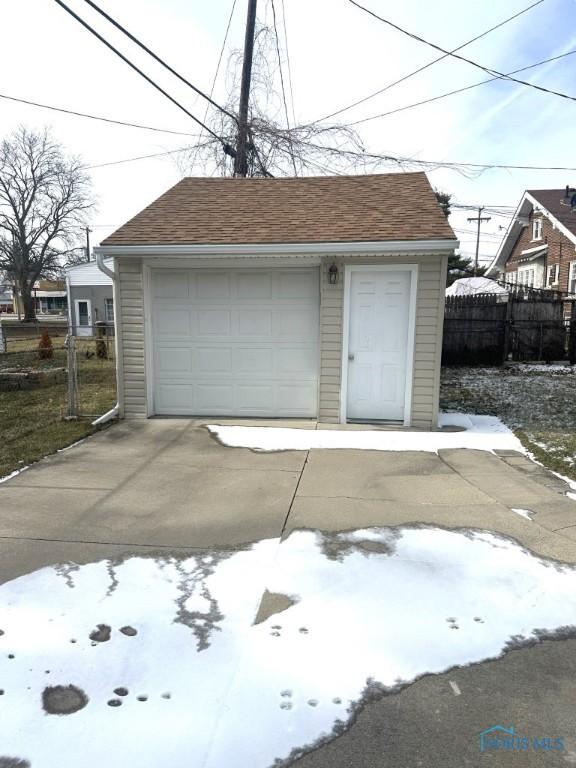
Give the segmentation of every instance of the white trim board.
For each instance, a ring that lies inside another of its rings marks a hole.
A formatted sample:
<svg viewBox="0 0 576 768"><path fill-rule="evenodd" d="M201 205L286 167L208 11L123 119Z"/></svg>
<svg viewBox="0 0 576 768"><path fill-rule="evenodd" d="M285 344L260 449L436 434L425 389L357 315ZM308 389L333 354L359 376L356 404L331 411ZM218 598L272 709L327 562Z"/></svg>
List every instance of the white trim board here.
<svg viewBox="0 0 576 768"><path fill-rule="evenodd" d="M416 319L416 302L418 285L419 271L417 264L388 264L384 265L344 265L343 325L340 401L340 423L347 423L348 356L349 352L351 273L365 271L404 271L411 273L409 314L406 359L406 381L404 405L404 426L411 426L415 337Z"/></svg>
<svg viewBox="0 0 576 768"><path fill-rule="evenodd" d="M460 245L457 239L446 240L413 240L350 242L227 244L151 245L107 245L94 248L94 252L105 257L135 257L139 258L154 256L180 258L203 256L223 258L265 256L274 257L284 255L322 255L355 254L365 255L372 254L403 254L452 252Z"/></svg>

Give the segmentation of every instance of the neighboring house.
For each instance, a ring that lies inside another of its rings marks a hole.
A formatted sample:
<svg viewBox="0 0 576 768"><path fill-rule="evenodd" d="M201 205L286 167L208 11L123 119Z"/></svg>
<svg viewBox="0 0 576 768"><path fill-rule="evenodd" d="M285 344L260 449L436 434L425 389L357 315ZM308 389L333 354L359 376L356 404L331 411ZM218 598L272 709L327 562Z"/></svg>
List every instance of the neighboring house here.
<svg viewBox="0 0 576 768"><path fill-rule="evenodd" d="M4 284L0 284L0 313L13 313L14 309L13 296L13 292L11 286Z"/></svg>
<svg viewBox="0 0 576 768"><path fill-rule="evenodd" d="M510 224L495 259L487 271L487 276L502 277L509 282L536 288L548 288L568 294L576 294L576 190L566 186L566 189L544 190L530 190L525 192Z"/></svg>
<svg viewBox="0 0 576 768"><path fill-rule="evenodd" d="M494 280L481 276L476 277L462 278L456 280L445 292L446 296L467 296L476 295L495 294L503 297L504 302L508 294L507 289Z"/></svg>
<svg viewBox="0 0 576 768"><path fill-rule="evenodd" d="M458 244L424 173L401 173L388 175L293 178L185 178L105 240L96 251L99 258L114 257L120 416L170 415L317 418L320 422L395 421L424 428L437 427L445 284L448 258Z"/></svg>
<svg viewBox="0 0 576 768"><path fill-rule="evenodd" d="M67 295L65 282L61 280L47 280L41 279L35 282L32 291L32 296L34 300L36 314L61 315L65 315L67 310ZM22 300L20 296L16 296L14 300L14 311L23 313L24 309Z"/></svg>
<svg viewBox="0 0 576 768"><path fill-rule="evenodd" d="M114 324L114 309L112 280L98 268L96 261L92 261L70 267L66 271L66 282L68 294L69 320L72 331L75 335L93 335L96 323L100 321L106 322L111 330Z"/></svg>

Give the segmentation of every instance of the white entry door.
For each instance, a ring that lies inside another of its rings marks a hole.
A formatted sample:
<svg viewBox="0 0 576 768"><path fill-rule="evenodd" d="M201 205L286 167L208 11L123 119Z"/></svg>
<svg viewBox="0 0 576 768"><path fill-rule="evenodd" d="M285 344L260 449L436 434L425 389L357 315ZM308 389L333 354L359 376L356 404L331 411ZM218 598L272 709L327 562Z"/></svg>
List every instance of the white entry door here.
<svg viewBox="0 0 576 768"><path fill-rule="evenodd" d="M409 270L355 268L351 267L349 277L349 323L347 389L347 418L365 420L404 420L406 403L408 355L413 346L409 336L411 309L411 286L416 274Z"/></svg>
<svg viewBox="0 0 576 768"><path fill-rule="evenodd" d="M196 269L153 269L151 275L154 413L166 415L249 416L272 417L313 417L317 415L319 364L319 268L229 269Z"/></svg>
<svg viewBox="0 0 576 768"><path fill-rule="evenodd" d="M75 300L76 312L76 336L90 336L93 334L92 323L92 315L91 300Z"/></svg>

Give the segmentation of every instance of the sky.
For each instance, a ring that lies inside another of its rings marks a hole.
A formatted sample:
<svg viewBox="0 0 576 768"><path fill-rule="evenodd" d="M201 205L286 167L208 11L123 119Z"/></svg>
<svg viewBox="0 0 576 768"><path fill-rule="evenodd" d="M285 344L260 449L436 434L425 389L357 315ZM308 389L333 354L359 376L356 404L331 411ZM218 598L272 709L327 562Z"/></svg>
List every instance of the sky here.
<svg viewBox="0 0 576 768"><path fill-rule="evenodd" d="M0 94L119 120L183 132L176 135L116 125L58 113L0 98L0 137L6 137L21 124L36 130L49 125L56 140L90 167L97 207L91 218L92 244L96 244L179 180L184 172L178 154L96 167L108 163L192 146L199 127L67 14L54 0L6 0L3 9L3 40L0 49ZM461 94L354 126L367 151L440 162L576 167L572 148L576 102L507 81L497 80ZM285 14L295 119L299 123L314 121L378 90L441 55L360 10L347 0L275 0L285 78L287 74L283 18ZM211 89L234 0L103 0L98 4L206 93ZM576 0L542 0L534 8L461 50L459 54L503 73L576 49ZM434 187L450 193L459 205L507 206L482 225L481 260L490 262L524 189L576 187L576 171L487 170L471 178L451 169L439 168L428 173ZM411 0L400 4L382 0L362 0L364 5L402 27L450 51L530 5L530 0L469 2L438 0L434 4ZM448 57L374 98L331 119L347 124L487 79L488 75L467 63ZM205 118L206 102L164 70L119 33L82 0L66 0L69 5L200 119ZM575 97L576 54L516 76ZM247 0L237 0L213 99L222 104L227 98L226 67L230 51L243 45ZM456 208L451 220L466 255L475 254L475 211ZM272 0L258 0L259 22L272 24ZM381 167L383 171L402 170L402 166Z"/></svg>

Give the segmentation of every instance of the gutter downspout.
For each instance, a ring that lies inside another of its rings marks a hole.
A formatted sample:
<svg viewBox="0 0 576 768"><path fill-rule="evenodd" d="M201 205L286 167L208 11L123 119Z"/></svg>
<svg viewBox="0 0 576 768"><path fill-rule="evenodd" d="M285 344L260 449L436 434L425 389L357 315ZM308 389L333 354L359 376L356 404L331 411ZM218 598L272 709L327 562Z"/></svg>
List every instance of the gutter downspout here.
<svg viewBox="0 0 576 768"><path fill-rule="evenodd" d="M99 426L117 418L119 414L119 402L117 401L116 405L110 410L92 422L92 426ZM114 271L109 269L104 263L102 254L98 251L96 255L96 260L99 270L109 277L115 286L116 280L116 275ZM118 367L117 342L118 327L115 325L116 364L116 365Z"/></svg>

